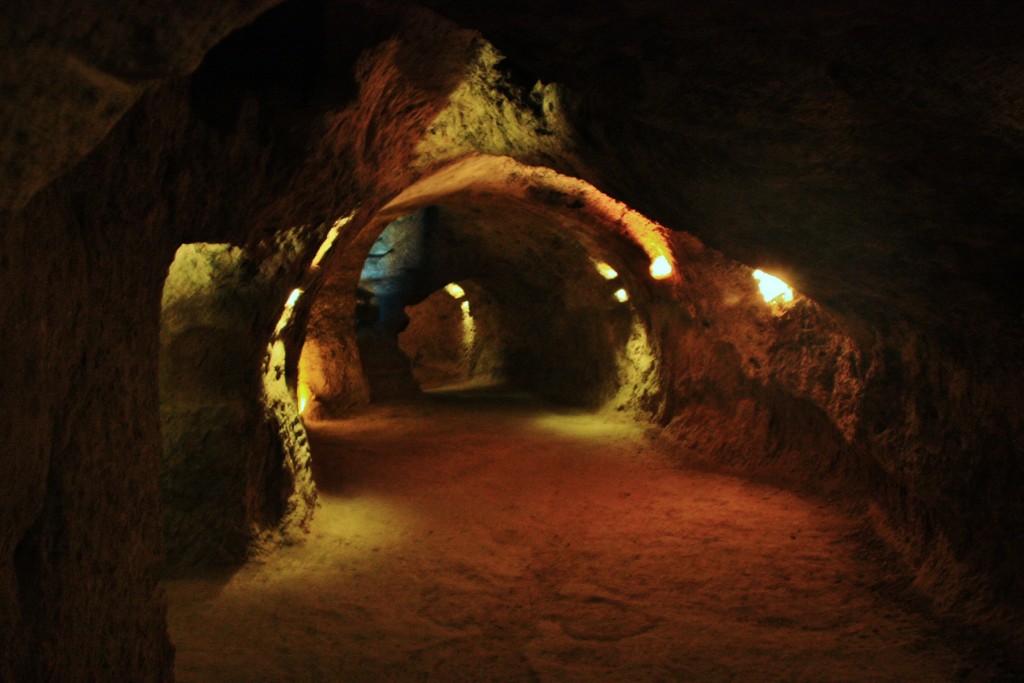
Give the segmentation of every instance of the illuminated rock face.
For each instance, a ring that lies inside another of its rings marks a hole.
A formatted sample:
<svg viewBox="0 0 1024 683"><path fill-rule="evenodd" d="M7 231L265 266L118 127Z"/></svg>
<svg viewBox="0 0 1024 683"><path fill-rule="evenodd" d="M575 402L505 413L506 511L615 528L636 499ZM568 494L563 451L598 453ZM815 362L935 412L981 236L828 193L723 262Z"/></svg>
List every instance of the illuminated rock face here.
<svg viewBox="0 0 1024 683"><path fill-rule="evenodd" d="M368 299L351 323L356 326L362 368L370 389L370 398L375 401L412 396L418 391L409 363L398 344L398 334L409 324L405 308L417 295L425 275L425 219L423 211L418 211L395 220L388 224L370 249L359 277L359 290L367 295Z"/></svg>
<svg viewBox="0 0 1024 683"><path fill-rule="evenodd" d="M161 422L164 445L161 467L161 485L164 552L173 565L194 563L225 564L245 556L249 534L245 518L246 452L236 446L246 441L242 434L257 430L254 375L246 366L248 342L244 333L255 304L245 273L247 260L243 249L226 245L185 245L179 249L164 286L161 319Z"/></svg>
<svg viewBox="0 0 1024 683"><path fill-rule="evenodd" d="M177 572L203 567L236 565L278 534L285 535L302 527L311 515L316 496L310 473L310 453L292 394L288 389L287 326L279 325L263 357L253 348L258 339L251 332L268 300L282 300L282 274L307 255L301 247L313 240L301 230L290 240L279 240L279 251L260 265L243 248L212 244L188 244L179 248L163 288L160 339L160 412L163 443L160 477L165 571ZM287 298L282 321L294 319L297 296Z"/></svg>
<svg viewBox="0 0 1024 683"><path fill-rule="evenodd" d="M372 295L371 305L376 312L376 319L369 324L390 328L395 334L407 324L403 309L406 303L415 297L422 284L425 255L424 215L422 210L391 222L376 240L371 248L360 274L359 287Z"/></svg>
<svg viewBox="0 0 1024 683"><path fill-rule="evenodd" d="M428 3L458 23L479 30L511 59L503 64L475 35L411 6L408 21L349 4L291 2L286 9L319 29L301 42L303 59L265 62L253 80L239 79L232 58L265 52L266 24L239 36L188 80L204 52L231 29L247 24L266 3L236 2L198 13L93 2L77 3L73 20L38 2L17 10L7 61L17 85L0 109L4 166L0 170L0 319L7 355L0 381L0 434L5 452L0 479L0 680L169 680L172 662L156 586L160 529L159 327L161 291L176 249L185 242L253 244L296 225L329 223L359 207L360 215L338 239L334 265L312 284L309 335L327 386L313 391L340 398L360 392L351 316L358 273L374 235L360 233L380 208L419 178L470 151L507 155L581 178L672 229L679 279L662 291L637 276L627 287L643 326L626 319L607 327L556 315L563 338L611 330L612 349L645 337L660 361L652 371L636 353L627 371L617 357L577 354L575 364L521 362L518 379L539 389L552 370L591 380L589 398L611 399L624 374L652 372L622 404L658 416L689 458L705 457L868 500L876 523L918 572L918 584L940 609L1021 641L1023 554L1016 531L1024 526L1020 449L1024 436L1021 305L1020 103L1024 98L1018 10L1011 4L915 12L884 4L846 8L818 3L766 14L722 4L634 3L588 8L432 0ZM758 308L756 286L740 262L779 275L816 304L779 318ZM284 300L269 296L254 314L245 372L234 387L258 391L260 363ZM256 467L279 454L280 436L248 435ZM538 190L542 219L573 209L573 198ZM608 249L644 273L646 255L615 237ZM303 278L287 268L276 284L284 295ZM525 318L509 332L513 347L532 333Z"/></svg>
<svg viewBox="0 0 1024 683"><path fill-rule="evenodd" d="M171 680L172 661L156 579L161 566L159 469L161 448L158 383L160 298L177 247L192 242L251 244L295 225L328 223L351 212L358 199L370 203L404 181L401 172L419 124L390 111L403 103L366 97L327 124L309 111L287 111L297 128L270 141L258 129L271 121L244 106L229 130L217 130L197 115L187 82L158 83L90 152L88 159L36 194L20 212L2 214L0 236L0 313L10 369L2 374L0 433L5 451L0 488L0 680ZM396 44L378 54L375 77L411 94L405 102L419 108L427 120L442 106L451 67L431 59L412 76L426 89L413 92L395 61L408 65L419 48ZM259 367L286 294L296 284L283 272L281 300L268 297L251 330L250 387L258 387ZM366 139L370 122L390 143L380 158L367 158L353 141ZM450 28L431 31L428 50L465 47L464 35ZM36 87L79 108L72 93L37 80ZM17 142L4 141L4 159L25 159ZM312 158L293 154L301 149L329 149L337 142L336 153ZM53 142L66 146L93 145L84 137L58 137ZM356 54L336 65L350 83ZM238 27L252 16L240 11L227 21ZM185 19L176 26L186 31L202 30L200 25ZM72 50L69 39L56 32L48 38ZM101 24L107 7L91 14ZM270 459L276 446L257 455Z"/></svg>
<svg viewBox="0 0 1024 683"><path fill-rule="evenodd" d="M399 344L404 354L409 358L416 381L424 389L469 383L488 384L502 381L504 352L501 328L494 299L487 291L474 282L464 281L457 291L459 299L443 289L435 292L419 303L406 309L410 324L399 336Z"/></svg>
<svg viewBox="0 0 1024 683"><path fill-rule="evenodd" d="M798 4L768 12L719 4L665 9L657 3L618 3L617 8L561 15L549 7L507 9L456 0L431 0L428 4L460 23L476 27L524 70L547 82L565 83L565 116L577 132L579 163L593 183L652 218L695 235L734 259L780 276L829 311L853 339L862 355L856 373L864 388L849 456L863 472L852 480L872 486L876 521L919 570L918 581L945 609L986 622L1009 595L1018 615L1024 592L1024 554L1006 530L1024 525L1019 442L1024 434L1021 301L1023 251L1011 230L1024 212L1019 182L1022 145L1019 104L1024 96L1024 52L1016 35L1023 19L1019 7L953 8L923 13L909 6ZM1023 640L1020 620L1003 621Z"/></svg>

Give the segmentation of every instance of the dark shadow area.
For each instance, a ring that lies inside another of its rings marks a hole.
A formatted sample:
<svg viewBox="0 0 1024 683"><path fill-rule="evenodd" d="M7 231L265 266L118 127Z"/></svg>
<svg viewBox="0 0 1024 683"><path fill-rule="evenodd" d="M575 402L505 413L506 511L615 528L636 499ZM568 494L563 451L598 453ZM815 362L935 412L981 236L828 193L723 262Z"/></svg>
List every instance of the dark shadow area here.
<svg viewBox="0 0 1024 683"><path fill-rule="evenodd" d="M191 103L199 118L225 135L234 131L247 98L261 110L261 132L269 136L272 125L265 117L284 120L285 112L321 110L326 107L340 108L357 97L358 87L353 67L362 51L388 37L395 29L394 20L360 3L330 2L323 0L288 0L267 11L250 24L234 32L210 50L190 81Z"/></svg>

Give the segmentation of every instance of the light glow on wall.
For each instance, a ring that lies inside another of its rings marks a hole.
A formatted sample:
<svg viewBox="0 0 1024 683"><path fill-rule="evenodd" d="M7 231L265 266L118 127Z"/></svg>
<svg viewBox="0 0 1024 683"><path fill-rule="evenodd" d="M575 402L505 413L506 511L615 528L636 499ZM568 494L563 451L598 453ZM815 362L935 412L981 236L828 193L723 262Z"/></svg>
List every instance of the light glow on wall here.
<svg viewBox="0 0 1024 683"><path fill-rule="evenodd" d="M450 283L443 288L450 296L456 299L460 299L465 296L465 292L462 287L455 283ZM468 302L465 303L468 305Z"/></svg>
<svg viewBox="0 0 1024 683"><path fill-rule="evenodd" d="M626 303L629 299L629 294L623 287L614 292L614 298L621 303Z"/></svg>
<svg viewBox="0 0 1024 683"><path fill-rule="evenodd" d="M595 267L600 275L607 280L613 280L618 276L618 272L610 265L604 262L595 262Z"/></svg>
<svg viewBox="0 0 1024 683"><path fill-rule="evenodd" d="M340 231L336 223L329 231L324 241L319 248L311 264L313 268L318 268L322 260L334 244L340 233Z"/></svg>
<svg viewBox="0 0 1024 683"><path fill-rule="evenodd" d="M770 304L779 304L792 302L794 298L794 293L791 287L780 279L764 272L758 269L753 271L752 276L757 280L760 293L766 302Z"/></svg>
<svg viewBox="0 0 1024 683"><path fill-rule="evenodd" d="M281 316L275 328L275 335L279 335L290 322L293 312L294 306L302 294L303 290L296 288L290 294L286 302Z"/></svg>
<svg viewBox="0 0 1024 683"><path fill-rule="evenodd" d="M303 382L299 382L297 389L297 395L298 411L300 415L303 414L309 402L312 397L312 393L308 385Z"/></svg>
<svg viewBox="0 0 1024 683"><path fill-rule="evenodd" d="M317 268L324 257L333 245L339 234L339 230L333 227L332 227L317 252L312 262L312 267Z"/></svg>
<svg viewBox="0 0 1024 683"><path fill-rule="evenodd" d="M476 343L476 336L475 321L470 312L470 304L468 300L463 300L460 307L462 314L462 336L463 354L467 357L471 357Z"/></svg>
<svg viewBox="0 0 1024 683"><path fill-rule="evenodd" d="M319 248L311 264L311 267L318 268L322 260L334 244L340 234L340 230L351 221L355 214L355 211L346 216L336 220L328 232L326 238Z"/></svg>
<svg viewBox="0 0 1024 683"><path fill-rule="evenodd" d="M534 189L543 188L568 197L579 203L578 217L597 227L628 238L643 250L649 262L657 265L655 279L665 279L672 275L676 267L672 244L683 238L670 232L666 227L648 218L582 180L561 174L549 168L528 166L508 157L476 154L446 166L443 170L425 176L407 188L381 210L388 216L399 216L417 208L437 203L440 198L468 191L486 194L496 193L505 196L514 196L531 204L537 201L531 194Z"/></svg>
<svg viewBox="0 0 1024 683"><path fill-rule="evenodd" d="M664 279L670 276L673 271L673 266L667 257L663 254L658 256L650 263L650 274L655 279Z"/></svg>

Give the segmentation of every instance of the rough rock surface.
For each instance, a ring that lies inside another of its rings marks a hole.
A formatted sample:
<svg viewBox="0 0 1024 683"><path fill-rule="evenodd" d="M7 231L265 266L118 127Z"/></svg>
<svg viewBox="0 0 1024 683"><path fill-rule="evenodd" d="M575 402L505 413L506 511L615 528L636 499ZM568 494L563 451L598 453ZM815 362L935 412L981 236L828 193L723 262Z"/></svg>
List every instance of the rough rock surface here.
<svg viewBox="0 0 1024 683"><path fill-rule="evenodd" d="M875 589L901 575L899 564L879 562L879 549L863 546L865 520L849 517L812 498L722 474L678 468L637 423L619 416L538 406L533 400L443 393L417 405L376 406L312 429L323 502L307 545L290 547L231 576L169 582L169 625L178 648L179 683L258 680L276 683L308 678L326 681L378 680L579 681L630 683L637 681L942 681L998 679L998 668L972 662L971 652L949 645L913 607Z"/></svg>
<svg viewBox="0 0 1024 683"><path fill-rule="evenodd" d="M725 327L733 317L720 300L690 307L684 288L671 295L642 283L643 253L616 237L611 252L624 254L651 344L661 352L657 392L643 401L685 439L719 440L724 431L750 426L759 443L732 464L757 467L772 453L789 463L780 470L810 480L821 467L868 495L879 526L918 572L918 585L942 611L1024 642L1024 552L1015 534L1024 524L1020 452L1024 438L1020 242L1024 64L1020 7L994 1L938 7L923 2L789 3L784 10L731 2L682 6L653 0L596 5L429 0L428 4L486 37L510 58L499 62L481 38L413 6L294 1L213 49L192 77L184 78L217 37L250 21L263 4L242 2L207 10L176 3L138 7L84 0L74 6L25 2L3 9L0 201L0 317L8 354L0 381L0 434L6 454L0 494L0 679L168 680L172 663L155 582L159 554L157 361L161 288L176 248L187 241L251 246L295 225L330 223L360 207L335 249L339 255L373 237L375 214L415 181L469 151L508 155L578 176L676 231L692 233L728 258L780 274L816 303L760 334L762 356ZM315 287L354 307L354 288L326 268ZM253 336L270 335L282 302L269 297ZM847 353L852 342L858 353L804 369L805 353ZM810 314L825 327L804 330Z"/></svg>
<svg viewBox="0 0 1024 683"><path fill-rule="evenodd" d="M0 487L0 678L7 680L171 680L172 659L156 579L160 562L158 365L160 298L166 272L180 243L210 242L254 245L293 225L329 223L389 186L388 162L400 168L416 123L387 114L393 99L356 98L358 92L330 89L329 115L302 107L291 97L327 86L332 74L349 83L362 43L355 41L356 54L340 55L320 81L263 89L257 84L239 92L210 88L218 94L237 94L237 117L217 120L209 92L172 79L144 95L95 147L85 138L54 140L61 145L92 147L85 161L33 196L23 209L0 215L0 278L5 292L0 311L10 355L2 378L0 435L7 451ZM377 72L402 80L393 57L407 59L432 45L454 45L450 29L434 33L419 49L393 39ZM427 111L442 107L446 84L457 78L441 63L434 74L443 81L416 92L412 100ZM358 142L384 120L392 124L391 147L374 160ZM269 334L280 312L280 299L261 309L255 335ZM33 82L72 108L74 94ZM272 90L292 104L277 108L265 104ZM104 12L81 5L76 10L99 20ZM264 339L254 341L256 367L265 350ZM22 147L5 146L4 159L17 159ZM48 177L53 167L40 163L35 178ZM430 70L414 74L429 85ZM333 27L344 32L352 27L343 20Z"/></svg>
<svg viewBox="0 0 1024 683"><path fill-rule="evenodd" d="M254 335L268 300L284 301L289 291L281 289L297 277L291 272L308 261L308 251L316 230L296 230L280 241L273 256L258 264L243 248L213 244L188 244L179 248L164 285L161 314L160 395L162 437L161 490L165 570L180 570L195 566L228 565L244 560L262 536L303 526L311 516L316 494L308 471L310 456L295 402L287 385L286 346L281 334L275 334L261 359L258 345L264 335ZM295 317L295 306L285 306L283 316Z"/></svg>
<svg viewBox="0 0 1024 683"><path fill-rule="evenodd" d="M1 144L6 151L0 169L0 208L20 209L33 194L80 161L107 133L141 96L167 79L186 75L195 69L207 51L231 31L274 4L274 0L232 0L212 7L183 1L148 7L126 2L100 2L80 4L75 12L67 12L56 2L6 3L0 12L4 35L0 45L0 87L5 95L0 100Z"/></svg>
<svg viewBox="0 0 1024 683"><path fill-rule="evenodd" d="M497 307L492 295L473 281L463 280L457 283L466 294L458 300L444 290L438 290L419 303L406 309L410 321L408 326L399 336L399 344L404 354L409 358L416 381L424 389L463 383L487 384L500 382L503 378L503 334L498 317ZM463 309L466 302L468 310Z"/></svg>
<svg viewBox="0 0 1024 683"><path fill-rule="evenodd" d="M459 0L431 0L427 3L460 23L477 28L529 75L565 86L563 103L586 177L603 190L673 229L689 231L734 259L778 273L831 312L860 346L865 387L856 444L883 473L870 479L881 502L879 514L921 569L920 582L949 612L986 621L985 613L1011 615L1024 603L1024 552L1010 531L1024 525L1019 443L1024 439L1021 290L1022 242L1013 236L1024 210L1020 182L1024 145L1024 43L1020 40L1024 12L1013 4L843 3L788 3L785 8L732 3L677 6L659 2L620 2L597 10L544 3L476 3ZM1024 641L1020 617L1002 619ZM986 574L995 584L970 578Z"/></svg>

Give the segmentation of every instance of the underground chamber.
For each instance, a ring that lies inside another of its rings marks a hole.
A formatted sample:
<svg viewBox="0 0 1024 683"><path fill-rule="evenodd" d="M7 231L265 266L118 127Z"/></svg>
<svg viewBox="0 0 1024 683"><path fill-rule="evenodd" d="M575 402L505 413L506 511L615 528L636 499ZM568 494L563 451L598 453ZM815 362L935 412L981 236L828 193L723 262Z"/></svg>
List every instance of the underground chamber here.
<svg viewBox="0 0 1024 683"><path fill-rule="evenodd" d="M359 633L343 630L389 602L374 557L396 560L393 531L417 538L419 504L450 520L451 548L485 546L515 569L418 587L400 611L432 633L513 632L497 653L506 669L557 678L559 659L586 650L589 679L614 670L617 643L655 643L661 623L728 604L719 641L786 631L793 638L752 648L796 677L829 678L828 659L796 663L800 634L836 634L833 663L856 675L895 678L1014 679L1020 660L1023 558L1020 548L1021 351L1018 142L1019 9L995 4L926 13L907 6L834 5L793 10L636 4L596 8L432 2L399 5L291 0L273 7L131 8L84 0L73 15L39 5L13 10L7 51L0 195L0 314L9 356L0 377L0 436L7 445L0 512L0 680L171 680L177 642L178 679L209 680L191 668L202 655L198 614L230 633L220 599L257 609L272 593L250 590L259 571L362 533L336 576L354 607L319 632L351 635L334 643L356 665ZM408 430L421 446L461 427L453 414L406 420L453 383L467 391L443 405L468 409L484 384L499 383L538 398L528 421L492 410L495 428L466 441L521 450L476 469L385 438ZM590 555L612 554L644 580L661 575L677 582L656 608L630 601L630 581L559 581L560 560L597 570ZM386 231L417 223L424 249L408 281L390 291L366 262L387 260ZM475 659L469 636L419 653L421 672ZM662 480L681 486L670 495L627 463L655 442L666 448ZM794 561L820 563L819 602L792 594ZM873 636L867 613L843 610L878 599L901 616ZM473 513L502 526L485 533L434 505L474 500ZM706 564L743 555L758 565L723 585ZM716 677L648 649L663 678ZM333 675L313 650L282 679ZM709 511L702 499L730 512L717 531L684 526ZM658 565L649 549L688 534L709 547L662 546L678 562ZM207 611L182 612L182 596L201 585ZM730 586L756 601L770 583L775 601L752 613ZM441 473L481 472L468 489L451 489ZM679 523L638 534L646 509ZM232 641L283 656L255 630ZM619 539L588 537L587 508ZM375 417L389 428L360 442ZM318 478L315 463L332 463L334 479ZM698 472L740 477L734 488ZM322 604L296 603L315 622ZM430 485L416 489L403 473L414 472ZM724 600L697 604L702 589ZM468 609L471 592L490 609Z"/></svg>
<svg viewBox="0 0 1024 683"><path fill-rule="evenodd" d="M180 249L165 284L161 348L165 531L170 566L231 564L302 530L316 509L310 450L303 423L341 417L369 403L414 398L423 391L449 385L500 384L561 405L614 412L657 426L692 454L693 463L754 467L810 481L837 474L859 400L858 349L829 315L776 278L724 259L688 236L679 237L584 184L546 169L527 169L504 160L480 157L419 182L358 227L348 218L311 230L276 242L277 251L260 263L246 249L224 245L186 245ZM245 452L227 445L254 429L270 443ZM270 341L256 343L243 332L263 323ZM265 309L268 296L283 302L274 314Z"/></svg>

